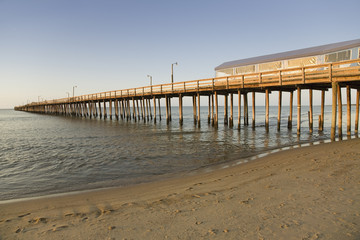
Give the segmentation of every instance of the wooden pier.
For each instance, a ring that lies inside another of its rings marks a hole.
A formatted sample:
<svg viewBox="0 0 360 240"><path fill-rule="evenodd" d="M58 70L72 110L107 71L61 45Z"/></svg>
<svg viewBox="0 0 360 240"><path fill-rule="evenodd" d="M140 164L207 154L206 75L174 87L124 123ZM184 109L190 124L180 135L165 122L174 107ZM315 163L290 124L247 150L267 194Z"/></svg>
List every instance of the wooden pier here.
<svg viewBox="0 0 360 240"><path fill-rule="evenodd" d="M336 130L336 124L338 120L338 136L342 137L342 115L341 88L346 88L347 100L347 135L351 135L351 89L357 89L356 103L355 132L358 133L360 84L360 59L296 68L239 75L234 76L213 78L149 86L91 94L40 102L35 102L22 106L17 106L14 110L51 114L58 114L93 118L93 117L122 119L128 121L157 121L161 119L160 99L165 99L166 119L167 123L172 122L171 107L171 98L178 98L179 104L179 123L183 125L183 97L192 97L194 123L200 126L200 96L208 96L208 123L218 127L219 117L218 99L220 95L224 96L224 123L230 127L234 125L233 107L234 95L237 95L238 107L238 127L240 127L241 114L243 114L243 123L249 126L248 101L248 93L252 93L252 126L255 127L255 92L265 94L265 129L269 131L269 95L276 90L279 94L278 105L277 130L280 130L281 109L283 92L290 92L290 114L288 118L288 128L292 129L293 115L293 92L297 91L297 134L301 133L301 91L309 90L309 131L312 132L314 123L312 106L314 90L321 91L321 111L318 119L318 131L324 131L324 113L325 91L332 90L332 105L331 138L335 140ZM243 99L243 113L241 113L241 95ZM230 114L228 111L230 100Z"/></svg>

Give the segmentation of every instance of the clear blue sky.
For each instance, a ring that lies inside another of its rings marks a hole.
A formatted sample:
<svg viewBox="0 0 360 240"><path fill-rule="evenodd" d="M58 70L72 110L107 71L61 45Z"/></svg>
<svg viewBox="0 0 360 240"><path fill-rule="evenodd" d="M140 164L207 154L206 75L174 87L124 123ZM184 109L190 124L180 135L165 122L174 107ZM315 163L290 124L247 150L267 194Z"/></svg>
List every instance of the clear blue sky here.
<svg viewBox="0 0 360 240"><path fill-rule="evenodd" d="M359 16L360 0L333 0L275 1L183 0L179 1L165 0L140 1L130 0L0 0L0 108L8 108L41 98L48 99L67 97L67 92L72 92L72 87L77 84L76 95L143 86L149 84L148 74L152 75L154 84L170 83L171 63L180 62L174 69L175 81L182 81L213 77L215 67L222 62L291 50L360 38ZM263 99L259 98L259 104L263 105ZM275 99L271 104L277 104Z"/></svg>

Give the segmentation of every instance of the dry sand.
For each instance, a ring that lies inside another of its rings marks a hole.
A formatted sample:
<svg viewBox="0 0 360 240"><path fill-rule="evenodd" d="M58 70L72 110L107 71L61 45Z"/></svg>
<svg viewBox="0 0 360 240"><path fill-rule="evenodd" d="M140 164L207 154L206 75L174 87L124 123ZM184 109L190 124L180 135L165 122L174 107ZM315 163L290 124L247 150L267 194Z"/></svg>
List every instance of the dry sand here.
<svg viewBox="0 0 360 240"><path fill-rule="evenodd" d="M201 174L129 187L110 189L58 197L51 197L12 203L0 204L0 239L337 239L360 239L360 138L346 141L336 142L278 152L257 160L237 166Z"/></svg>

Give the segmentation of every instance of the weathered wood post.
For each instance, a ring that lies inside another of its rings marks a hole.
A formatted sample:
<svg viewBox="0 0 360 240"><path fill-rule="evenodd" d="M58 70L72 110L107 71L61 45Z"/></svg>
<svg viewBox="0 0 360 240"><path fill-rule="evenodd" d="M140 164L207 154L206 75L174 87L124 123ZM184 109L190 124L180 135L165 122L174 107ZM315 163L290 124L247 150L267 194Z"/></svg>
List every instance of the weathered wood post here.
<svg viewBox="0 0 360 240"><path fill-rule="evenodd" d="M158 102L159 116L159 121L161 121L161 110L160 97L158 98Z"/></svg>
<svg viewBox="0 0 360 240"><path fill-rule="evenodd" d="M133 114L133 118L135 122L137 121L136 110L136 106L134 97L132 97L133 112L132 116Z"/></svg>
<svg viewBox="0 0 360 240"><path fill-rule="evenodd" d="M179 123L181 127L183 124L183 113L182 100L182 96L183 95L179 94Z"/></svg>
<svg viewBox="0 0 360 240"><path fill-rule="evenodd" d="M198 108L197 121L199 128L200 126L201 119L200 112L201 110L200 109L201 105L200 107L200 94L198 91L197 96L198 105L197 103Z"/></svg>
<svg viewBox="0 0 360 240"><path fill-rule="evenodd" d="M99 116L101 120L102 117L102 111L101 106L101 102L99 99L98 105L99 111Z"/></svg>
<svg viewBox="0 0 360 240"><path fill-rule="evenodd" d="M321 115L319 117L319 132L322 132L323 131L324 123L324 113L325 97L325 90L322 90L321 95Z"/></svg>
<svg viewBox="0 0 360 240"><path fill-rule="evenodd" d="M196 104L196 95L194 95L192 96L193 100L193 115L194 123L195 125L197 121L195 120L197 120L196 111L196 107L197 109Z"/></svg>
<svg viewBox="0 0 360 240"><path fill-rule="evenodd" d="M282 92L280 89L279 93L278 106L278 110L277 125L277 131L280 131L281 121L281 112L282 108L281 110L282 106Z"/></svg>
<svg viewBox="0 0 360 240"><path fill-rule="evenodd" d="M255 129L255 93L253 90L252 95L252 128Z"/></svg>
<svg viewBox="0 0 360 240"><path fill-rule="evenodd" d="M165 96L166 110L166 121L168 125L169 123L170 120L169 119L169 103L168 96Z"/></svg>
<svg viewBox="0 0 360 240"><path fill-rule="evenodd" d="M156 123L156 99L154 95L153 97L153 103L154 107L153 105L154 111L154 115L153 120L154 118L154 123Z"/></svg>
<svg viewBox="0 0 360 240"><path fill-rule="evenodd" d="M104 119L108 118L107 117L107 111L106 106L106 102L104 99L103 103L104 115Z"/></svg>
<svg viewBox="0 0 360 240"><path fill-rule="evenodd" d="M313 131L313 93L312 89L309 89L309 132L312 133Z"/></svg>
<svg viewBox="0 0 360 240"><path fill-rule="evenodd" d="M341 88L339 84L338 86L338 91L337 89L338 95L338 134L340 141L342 138L342 99Z"/></svg>
<svg viewBox="0 0 360 240"><path fill-rule="evenodd" d="M247 92L245 92L244 94L243 92L244 104L244 125L248 125L248 99Z"/></svg>
<svg viewBox="0 0 360 240"><path fill-rule="evenodd" d="M360 89L357 90L356 104L356 108L355 123L355 133L358 134L359 117L359 107Z"/></svg>
<svg viewBox="0 0 360 240"><path fill-rule="evenodd" d="M238 128L240 131L241 117L241 92L242 91L238 90Z"/></svg>
<svg viewBox="0 0 360 240"><path fill-rule="evenodd" d="M332 113L331 130L331 140L334 141L335 139L336 131L337 107L337 97L338 83L336 82L332 82Z"/></svg>
<svg viewBox="0 0 360 240"><path fill-rule="evenodd" d="M269 89L265 89L265 95L266 93L265 100L266 109L265 118L265 124L266 132L269 132Z"/></svg>
<svg viewBox="0 0 360 240"><path fill-rule="evenodd" d="M215 128L219 127L218 126L218 95L216 91L215 92L215 109L216 113L215 118Z"/></svg>
<svg viewBox="0 0 360 240"><path fill-rule="evenodd" d="M208 124L210 124L211 120L211 97L209 94L208 99Z"/></svg>
<svg viewBox="0 0 360 240"><path fill-rule="evenodd" d="M300 135L301 127L301 90L299 86L297 89L297 134Z"/></svg>
<svg viewBox="0 0 360 240"><path fill-rule="evenodd" d="M211 94L212 108L211 107L212 115L211 116L212 126L214 126L215 120L215 118L214 113L215 115L214 107L215 109L214 102L214 94Z"/></svg>
<svg viewBox="0 0 360 240"><path fill-rule="evenodd" d="M229 125L232 129L233 126L233 93L230 93L230 112Z"/></svg>
<svg viewBox="0 0 360 240"><path fill-rule="evenodd" d="M109 118L112 119L112 101L110 98L109 103Z"/></svg>
<svg viewBox="0 0 360 240"><path fill-rule="evenodd" d="M347 98L347 136L350 136L351 134L351 89L349 85L346 86Z"/></svg>
<svg viewBox="0 0 360 240"><path fill-rule="evenodd" d="M292 129L292 124L293 108L293 91L290 91L290 104L289 108L290 107L288 119L288 128L289 130Z"/></svg>
<svg viewBox="0 0 360 240"><path fill-rule="evenodd" d="M228 125L228 93L225 93L224 98L224 125Z"/></svg>

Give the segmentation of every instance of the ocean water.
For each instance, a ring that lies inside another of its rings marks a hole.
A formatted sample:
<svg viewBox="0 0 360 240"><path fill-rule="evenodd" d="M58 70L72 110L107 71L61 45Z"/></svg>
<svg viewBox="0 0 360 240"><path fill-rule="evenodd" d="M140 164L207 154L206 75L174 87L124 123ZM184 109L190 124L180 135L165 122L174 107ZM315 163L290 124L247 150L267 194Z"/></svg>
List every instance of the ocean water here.
<svg viewBox="0 0 360 240"><path fill-rule="evenodd" d="M251 106L249 110L249 126L244 126L241 118L241 128L237 129L237 107L234 108L234 128L223 125L223 107L219 107L219 126L217 130L207 123L208 107L201 107L201 127L193 125L192 107L184 107L184 126L179 126L177 106L172 108L172 122L167 126L164 115L166 109L162 109L162 121L153 122L112 120L81 118L39 114L0 109L0 200L5 200L39 196L51 194L133 184L155 180L159 178L181 173L186 174L196 170L253 156L275 149L307 142L321 141L330 138L330 129L331 107L325 107L325 129L323 133L318 133L318 116L320 112L320 107L314 107L314 131L311 135L308 130L307 107L302 107L302 131L299 137L296 132L296 111L293 116L293 129L289 131L287 127L287 118L289 114L289 108L285 106L282 110L282 120L281 131L277 132L277 107L270 107L270 130L267 134L264 127L265 117L265 107L256 107L256 126L255 131L251 125ZM343 123L347 121L344 115ZM347 130L344 125L343 131Z"/></svg>

